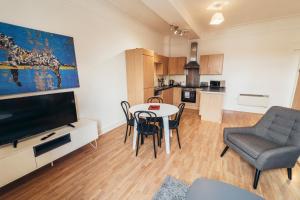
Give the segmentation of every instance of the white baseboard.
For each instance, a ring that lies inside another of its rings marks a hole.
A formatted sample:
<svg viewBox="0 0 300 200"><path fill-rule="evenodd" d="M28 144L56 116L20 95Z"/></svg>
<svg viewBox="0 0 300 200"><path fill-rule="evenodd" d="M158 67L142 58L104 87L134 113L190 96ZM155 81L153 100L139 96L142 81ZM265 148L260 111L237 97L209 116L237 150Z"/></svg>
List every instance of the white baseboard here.
<svg viewBox="0 0 300 200"><path fill-rule="evenodd" d="M125 120L121 120L121 121L115 123L104 127L99 130L99 132L100 134L98 135L103 135L109 133L110 131L126 123L126 122Z"/></svg>

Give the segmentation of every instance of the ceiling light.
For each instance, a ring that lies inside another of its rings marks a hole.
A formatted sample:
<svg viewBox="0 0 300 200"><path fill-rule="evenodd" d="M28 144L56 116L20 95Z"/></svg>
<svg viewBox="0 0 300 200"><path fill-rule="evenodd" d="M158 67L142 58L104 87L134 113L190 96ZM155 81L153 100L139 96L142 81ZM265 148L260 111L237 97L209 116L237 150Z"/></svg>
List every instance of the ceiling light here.
<svg viewBox="0 0 300 200"><path fill-rule="evenodd" d="M173 32L178 29L178 26L174 25L170 25L170 30Z"/></svg>
<svg viewBox="0 0 300 200"><path fill-rule="evenodd" d="M210 24L211 25L217 25L221 24L224 20L224 17L222 13L220 12L218 12L214 14L211 19Z"/></svg>
<svg viewBox="0 0 300 200"><path fill-rule="evenodd" d="M190 31L186 29L180 29L178 26L174 25L170 25L170 31L175 35L183 36L187 33Z"/></svg>

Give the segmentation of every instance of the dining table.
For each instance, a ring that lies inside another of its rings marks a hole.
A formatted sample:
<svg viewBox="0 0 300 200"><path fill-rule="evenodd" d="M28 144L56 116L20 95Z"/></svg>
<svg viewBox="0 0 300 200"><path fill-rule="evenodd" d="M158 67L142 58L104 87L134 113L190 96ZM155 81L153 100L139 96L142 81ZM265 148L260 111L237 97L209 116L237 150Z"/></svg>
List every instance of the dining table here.
<svg viewBox="0 0 300 200"><path fill-rule="evenodd" d="M133 106L129 108L129 111L133 116L136 111L150 111L156 114L158 118L160 116L163 120L164 133L165 143L166 153L170 155L170 139L171 131L169 128L169 119L172 115L176 114L179 110L176 106L170 104L162 103L146 103L142 104L138 104ZM136 149L137 131L137 123L135 119L134 121L134 126L133 145L133 149ZM151 105L158 106L159 106L158 109L153 109L149 110L149 109Z"/></svg>

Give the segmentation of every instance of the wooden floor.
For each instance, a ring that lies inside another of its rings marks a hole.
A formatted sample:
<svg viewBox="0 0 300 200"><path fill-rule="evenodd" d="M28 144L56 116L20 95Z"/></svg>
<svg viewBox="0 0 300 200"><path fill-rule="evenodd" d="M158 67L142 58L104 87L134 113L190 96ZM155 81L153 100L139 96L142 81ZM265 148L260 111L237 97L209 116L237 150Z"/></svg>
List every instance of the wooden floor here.
<svg viewBox="0 0 300 200"><path fill-rule="evenodd" d="M169 175L180 179L190 184L197 178L201 177L220 180L259 194L268 200L300 200L300 166L296 166L293 171L293 181L288 181L286 169L266 171L261 174L259 185L257 190L252 189L254 169L230 149L222 159L219 156L224 147L222 136L223 127L253 125L261 116L244 113L233 113L227 112L224 116L224 123L220 125L201 121L198 115L193 111L186 110L183 115L180 131L182 150L178 148L176 136L172 137L171 156L166 156L164 148L159 149L157 159L153 155L152 140L148 138L136 158L131 145L132 138L123 145L124 126L116 129L109 134L101 136L98 142L99 147L96 151L88 145L74 152L55 162L53 167L47 166L1 190L0 199L44 199L77 199L108 199L112 200L123 199L136 199L140 200L150 199L159 188L164 178Z"/></svg>

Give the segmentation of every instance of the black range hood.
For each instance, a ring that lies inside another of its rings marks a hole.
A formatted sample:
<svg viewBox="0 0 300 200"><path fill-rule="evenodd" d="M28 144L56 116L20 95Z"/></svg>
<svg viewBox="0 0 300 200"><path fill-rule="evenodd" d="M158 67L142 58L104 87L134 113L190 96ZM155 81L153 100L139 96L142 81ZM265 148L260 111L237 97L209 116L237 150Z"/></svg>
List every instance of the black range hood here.
<svg viewBox="0 0 300 200"><path fill-rule="evenodd" d="M198 43L196 42L192 42L191 45L190 60L185 66L185 69L199 69L200 66L197 61L197 55Z"/></svg>

